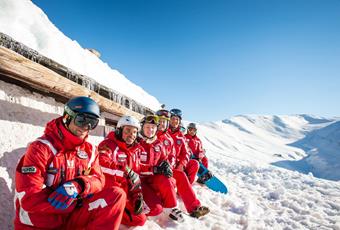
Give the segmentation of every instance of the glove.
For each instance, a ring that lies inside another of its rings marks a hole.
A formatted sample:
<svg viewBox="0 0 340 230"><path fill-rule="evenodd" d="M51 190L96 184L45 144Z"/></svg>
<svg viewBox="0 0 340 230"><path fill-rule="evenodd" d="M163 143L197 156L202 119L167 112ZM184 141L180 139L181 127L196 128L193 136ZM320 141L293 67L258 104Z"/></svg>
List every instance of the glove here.
<svg viewBox="0 0 340 230"><path fill-rule="evenodd" d="M141 214L143 210L143 201L144 203L143 197L141 193L139 193L137 198L134 201L134 213L137 215Z"/></svg>
<svg viewBox="0 0 340 230"><path fill-rule="evenodd" d="M139 175L136 173L131 169L127 166L126 167L126 178L128 179L129 189L130 191L141 190L141 183Z"/></svg>
<svg viewBox="0 0 340 230"><path fill-rule="evenodd" d="M150 209L146 203L145 202L143 198L143 197L142 193L138 193L134 200L133 204L134 206L134 212L137 216L138 215L142 213L146 214L150 213Z"/></svg>
<svg viewBox="0 0 340 230"><path fill-rule="evenodd" d="M57 209L67 209L76 199L81 190L81 186L75 181L68 181L70 182L66 182L57 188L48 198L48 202Z"/></svg>
<svg viewBox="0 0 340 230"><path fill-rule="evenodd" d="M162 174L169 178L173 176L173 174L170 164L166 161L162 161L159 166L154 166L154 174Z"/></svg>

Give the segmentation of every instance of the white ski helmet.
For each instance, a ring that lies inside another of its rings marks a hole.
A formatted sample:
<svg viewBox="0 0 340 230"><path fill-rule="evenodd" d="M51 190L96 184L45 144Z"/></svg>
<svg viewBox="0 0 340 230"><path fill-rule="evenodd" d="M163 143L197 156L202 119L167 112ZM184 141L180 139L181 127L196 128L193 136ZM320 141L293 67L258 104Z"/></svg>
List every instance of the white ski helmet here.
<svg viewBox="0 0 340 230"><path fill-rule="evenodd" d="M136 127L138 130L139 131L141 127L140 128L140 124L139 120L132 116L124 116L120 118L117 125L117 128L123 128L125 126L129 126Z"/></svg>

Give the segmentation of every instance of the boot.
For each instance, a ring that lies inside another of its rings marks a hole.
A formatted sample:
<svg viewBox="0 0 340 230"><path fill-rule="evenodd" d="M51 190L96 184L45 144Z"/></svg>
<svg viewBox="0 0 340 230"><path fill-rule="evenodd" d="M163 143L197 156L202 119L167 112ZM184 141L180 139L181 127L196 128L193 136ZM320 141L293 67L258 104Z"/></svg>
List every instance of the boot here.
<svg viewBox="0 0 340 230"><path fill-rule="evenodd" d="M203 216L209 213L210 212L209 208L204 206L201 206L197 208L192 212L191 211L190 216L193 217L198 218Z"/></svg>
<svg viewBox="0 0 340 230"><path fill-rule="evenodd" d="M183 222L184 220L182 213L182 211L177 208L173 208L170 213L169 216L172 220L180 222Z"/></svg>

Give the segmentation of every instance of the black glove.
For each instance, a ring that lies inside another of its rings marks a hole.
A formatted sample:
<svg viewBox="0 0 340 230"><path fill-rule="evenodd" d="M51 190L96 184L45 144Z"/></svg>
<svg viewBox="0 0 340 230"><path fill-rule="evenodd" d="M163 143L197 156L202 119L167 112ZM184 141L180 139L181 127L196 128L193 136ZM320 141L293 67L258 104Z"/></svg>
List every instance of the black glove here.
<svg viewBox="0 0 340 230"><path fill-rule="evenodd" d="M134 213L137 215L142 213L143 209L143 201L144 203L143 197L141 193L139 193L136 198L135 198L133 203L134 205Z"/></svg>
<svg viewBox="0 0 340 230"><path fill-rule="evenodd" d="M170 164L166 161L162 161L159 166L154 166L154 174L162 174L169 178L173 176L173 174Z"/></svg>
<svg viewBox="0 0 340 230"><path fill-rule="evenodd" d="M129 189L130 191L141 190L141 183L139 175L133 171L133 170L126 166L126 178L128 179L129 185Z"/></svg>

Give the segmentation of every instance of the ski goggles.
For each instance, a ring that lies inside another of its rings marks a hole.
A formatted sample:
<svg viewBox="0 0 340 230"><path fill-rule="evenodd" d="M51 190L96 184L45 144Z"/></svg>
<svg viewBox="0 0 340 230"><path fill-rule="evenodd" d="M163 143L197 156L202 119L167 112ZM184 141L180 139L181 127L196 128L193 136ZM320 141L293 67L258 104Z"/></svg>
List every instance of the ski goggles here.
<svg viewBox="0 0 340 230"><path fill-rule="evenodd" d="M171 109L170 112L171 116L176 116L180 118L182 118L182 111L179 109Z"/></svg>
<svg viewBox="0 0 340 230"><path fill-rule="evenodd" d="M142 123L147 123L154 124L158 125L159 123L159 117L156 115L150 115L146 116L143 120Z"/></svg>
<svg viewBox="0 0 340 230"><path fill-rule="evenodd" d="M87 129L91 130L95 129L99 122L99 118L95 116L89 114L81 113L80 113L75 116L74 121L75 125L82 128L89 128Z"/></svg>
<svg viewBox="0 0 340 230"><path fill-rule="evenodd" d="M169 119L171 115L169 111L167 110L158 110L156 113L157 116L161 118L164 118Z"/></svg>

